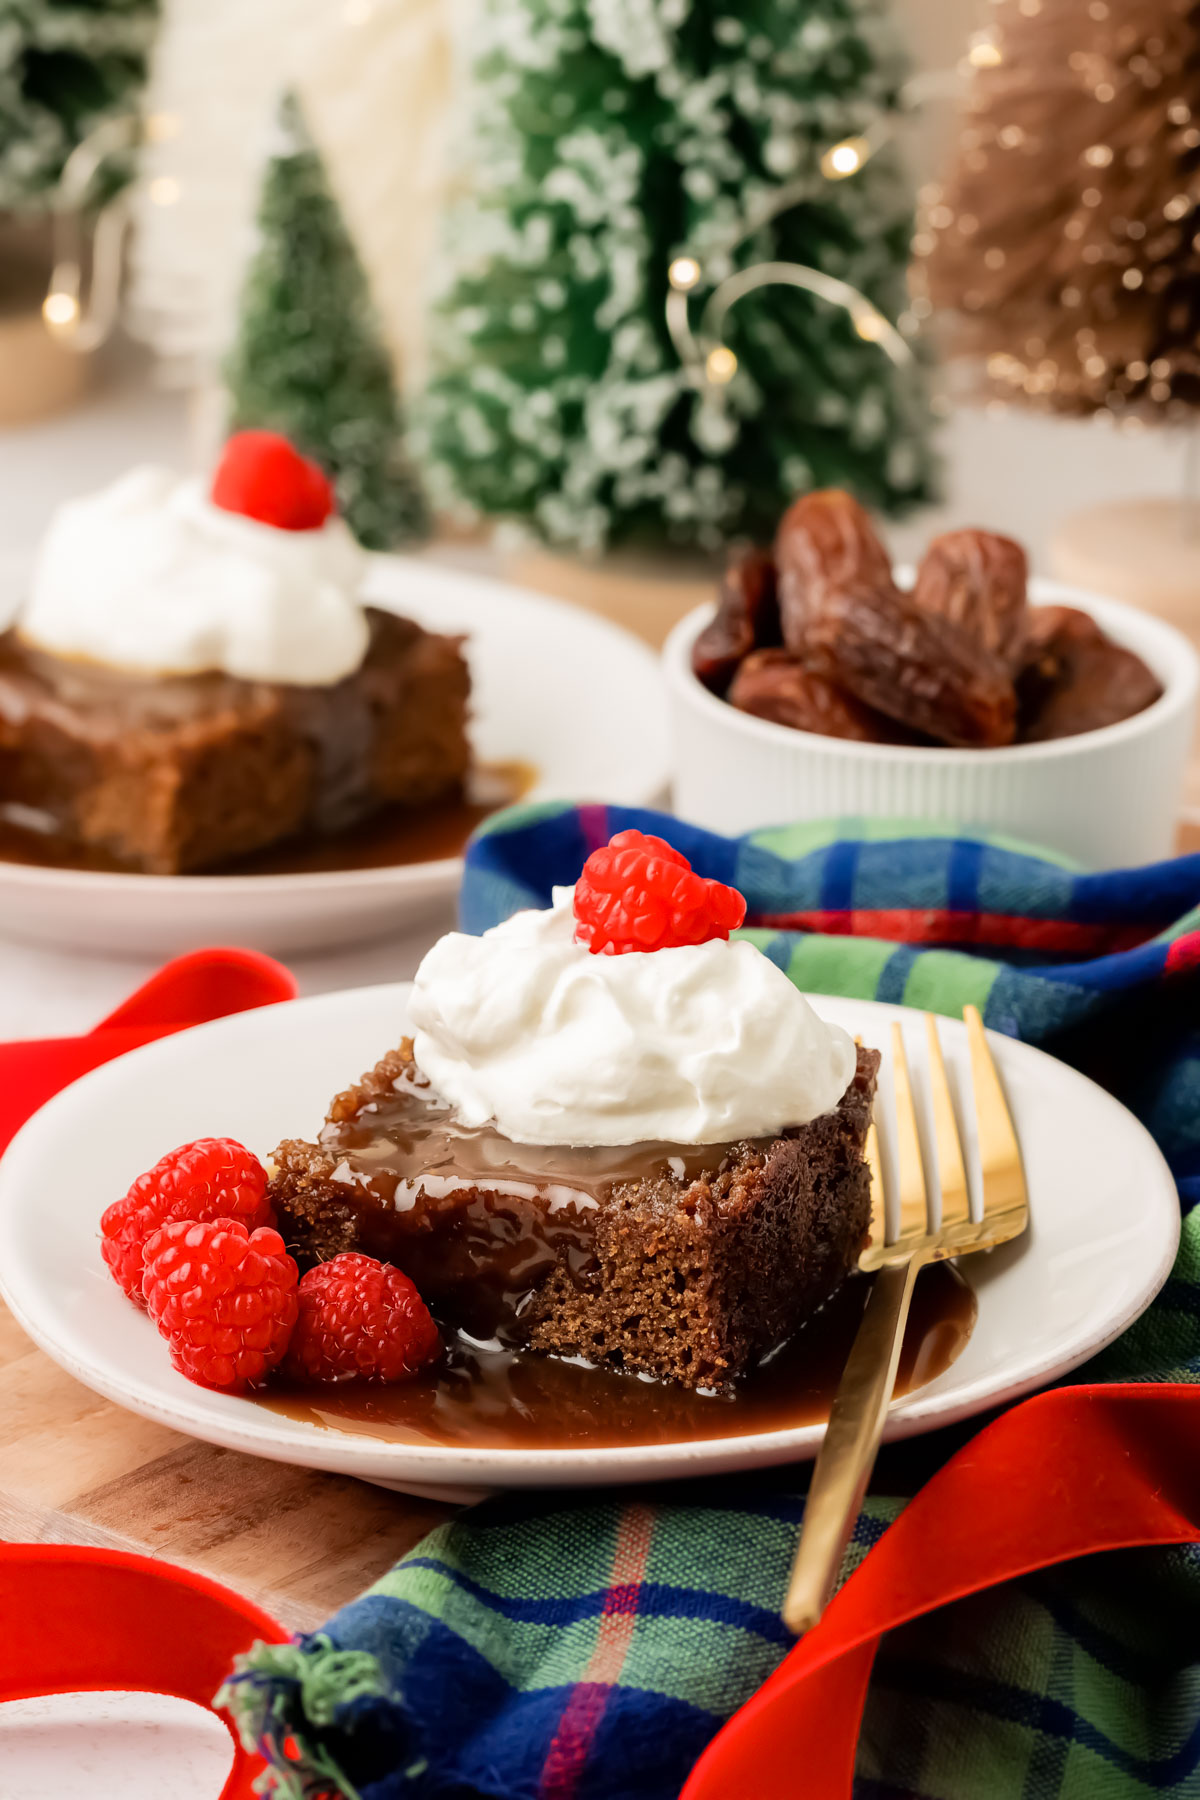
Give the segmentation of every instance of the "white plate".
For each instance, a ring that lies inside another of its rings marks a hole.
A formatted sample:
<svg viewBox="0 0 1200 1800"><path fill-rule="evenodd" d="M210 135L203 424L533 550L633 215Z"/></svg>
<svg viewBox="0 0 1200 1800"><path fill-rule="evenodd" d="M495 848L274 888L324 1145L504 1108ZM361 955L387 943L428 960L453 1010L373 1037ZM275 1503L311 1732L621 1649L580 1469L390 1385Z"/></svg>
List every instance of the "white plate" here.
<svg viewBox="0 0 1200 1800"><path fill-rule="evenodd" d="M367 590L371 600L434 629L467 634L473 685L471 735L477 761L528 763L538 774L527 800L598 800L627 805L655 804L663 799L669 779L668 732L658 666L653 650L622 629L579 608L508 585L416 558L375 557ZM462 872L458 857L404 866L289 875L153 876L47 869L0 861L0 930L9 937L67 948L169 956L213 942L229 941L284 955L400 930L454 896Z"/></svg>
<svg viewBox="0 0 1200 1800"><path fill-rule="evenodd" d="M246 1400L201 1390L174 1372L150 1322L126 1300L104 1269L97 1240L100 1211L169 1147L205 1134L233 1135L265 1157L283 1137L313 1135L330 1097L406 1032L406 983L317 997L201 1026L121 1058L66 1089L24 1127L0 1164L0 1291L29 1334L64 1368L107 1397L197 1438L278 1460L340 1471L411 1491L446 1493L535 1485L576 1485L697 1475L783 1463L813 1455L821 1429L811 1426L706 1442L530 1451L390 1443L292 1420ZM1179 1237L1179 1198L1165 1162L1146 1130L1106 1092L1042 1052L993 1034L992 1041L1024 1149L1033 1221L1023 1240L968 1263L980 1306L976 1328L958 1360L932 1383L894 1405L886 1435L897 1438L942 1425L1018 1396L1073 1368L1120 1333L1148 1304L1171 1269ZM922 1020L904 1008L818 996L817 1009L885 1051L883 1137L887 1141L887 1047L893 1018L905 1023L913 1066L922 1067ZM970 1093L964 1029L944 1020L941 1033L953 1086Z"/></svg>

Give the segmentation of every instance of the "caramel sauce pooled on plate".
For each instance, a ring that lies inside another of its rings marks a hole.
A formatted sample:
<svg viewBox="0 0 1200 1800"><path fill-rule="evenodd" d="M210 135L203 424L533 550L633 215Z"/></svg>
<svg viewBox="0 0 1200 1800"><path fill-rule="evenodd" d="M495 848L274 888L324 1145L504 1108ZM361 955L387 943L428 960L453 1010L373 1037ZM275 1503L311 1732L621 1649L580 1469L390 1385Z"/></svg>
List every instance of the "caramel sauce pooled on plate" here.
<svg viewBox="0 0 1200 1800"><path fill-rule="evenodd" d="M559 1358L478 1346L460 1337L449 1341L442 1363L407 1382L384 1387L352 1383L321 1388L273 1386L256 1403L302 1423L395 1442L525 1450L665 1444L761 1434L825 1421L870 1290L869 1279L853 1275L799 1332L728 1395L713 1395ZM927 1384L954 1362L970 1337L976 1315L975 1293L956 1269L944 1262L929 1266L918 1278L895 1390L901 1396Z"/></svg>

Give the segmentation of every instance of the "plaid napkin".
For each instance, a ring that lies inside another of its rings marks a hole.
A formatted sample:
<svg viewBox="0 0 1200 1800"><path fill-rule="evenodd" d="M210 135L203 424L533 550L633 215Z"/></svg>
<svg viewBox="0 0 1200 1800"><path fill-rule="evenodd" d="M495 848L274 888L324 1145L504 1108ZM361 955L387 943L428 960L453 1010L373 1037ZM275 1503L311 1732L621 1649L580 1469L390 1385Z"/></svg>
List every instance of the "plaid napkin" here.
<svg viewBox="0 0 1200 1800"><path fill-rule="evenodd" d="M522 1497L486 1503L433 1533L371 1590L306 1640L253 1652L223 1692L246 1737L269 1758L281 1796L411 1800L674 1800L693 1761L724 1720L776 1669L792 1643L777 1617L808 1473L801 1468L725 1482L573 1499ZM1185 1217L1178 1265L1150 1312L1083 1374L1090 1380L1200 1381L1200 1014L1200 855L1130 872L1092 875L1012 842L867 821L773 829L730 841L645 810L553 805L498 814L470 849L462 899L463 926L476 933L574 880L588 851L630 825L670 838L701 872L740 887L749 902L746 934L804 989L894 1001L955 1015L974 1001L990 1027L1046 1046L1114 1089L1151 1127L1177 1174ZM858 1800L1082 1800L1140 1795L1200 1796L1200 1552L1136 1550L1076 1561L985 1593L892 1634L877 1661L859 1745ZM847 1558L847 1571L865 1555L914 1490L975 1427L967 1426L885 1449Z"/></svg>

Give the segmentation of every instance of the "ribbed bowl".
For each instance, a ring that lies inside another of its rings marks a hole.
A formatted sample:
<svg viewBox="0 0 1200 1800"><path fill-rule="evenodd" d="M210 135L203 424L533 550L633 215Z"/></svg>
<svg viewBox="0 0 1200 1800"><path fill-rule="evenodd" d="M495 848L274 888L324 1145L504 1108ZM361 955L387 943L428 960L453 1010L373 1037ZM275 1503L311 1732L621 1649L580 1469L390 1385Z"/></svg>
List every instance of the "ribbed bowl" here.
<svg viewBox="0 0 1200 1800"><path fill-rule="evenodd" d="M1193 731L1200 663L1190 642L1173 627L1137 608L1037 578L1030 589L1034 604L1066 604L1089 612L1113 639L1139 654L1164 685L1160 701L1131 719L1074 738L988 750L884 746L839 740L791 729L741 712L705 689L691 671L692 645L715 609L710 603L689 613L672 632L662 652L674 740L674 804L681 817L726 834L805 820L849 816L951 824L1009 835L1054 849L1093 869L1125 867L1167 856L1172 852Z"/></svg>

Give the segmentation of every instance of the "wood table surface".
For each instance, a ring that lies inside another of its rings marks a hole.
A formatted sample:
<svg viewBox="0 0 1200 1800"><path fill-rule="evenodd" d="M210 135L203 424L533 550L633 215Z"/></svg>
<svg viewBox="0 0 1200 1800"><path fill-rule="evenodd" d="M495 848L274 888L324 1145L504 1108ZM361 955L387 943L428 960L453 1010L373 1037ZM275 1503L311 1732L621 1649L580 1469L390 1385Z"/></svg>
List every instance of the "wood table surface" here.
<svg viewBox="0 0 1200 1800"><path fill-rule="evenodd" d="M351 1478L291 1467L204 1444L125 1411L90 1391L39 1352L0 1304L0 1538L12 1541L71 1542L117 1547L160 1556L207 1574L252 1598L290 1630L311 1629L374 1581L430 1528L453 1514L450 1507L381 1489ZM641 584L631 588L629 600L606 594L602 610L659 642L672 620L696 601L695 586L687 582L648 609ZM1200 823L1184 827L1180 848L1200 849ZM556 575L551 568L544 585L552 590ZM534 570L521 571L532 585Z"/></svg>

